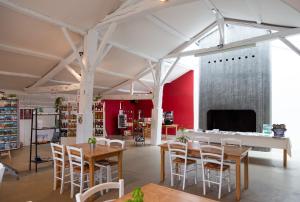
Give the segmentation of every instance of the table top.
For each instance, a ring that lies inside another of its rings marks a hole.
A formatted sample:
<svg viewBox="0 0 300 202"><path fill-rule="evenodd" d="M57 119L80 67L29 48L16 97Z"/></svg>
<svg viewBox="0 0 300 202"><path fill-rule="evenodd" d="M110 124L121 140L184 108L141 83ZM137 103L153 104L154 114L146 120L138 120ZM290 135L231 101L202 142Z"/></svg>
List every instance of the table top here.
<svg viewBox="0 0 300 202"><path fill-rule="evenodd" d="M142 187L142 190L144 194L144 202L215 202L217 201L213 200L195 195L173 189L155 184L151 183ZM132 198L131 193L127 194L121 198L116 200L115 202L124 202Z"/></svg>
<svg viewBox="0 0 300 202"><path fill-rule="evenodd" d="M238 156L243 156L252 149L250 148L252 147L244 146L241 147L237 146L224 146L224 152L225 156L235 156L240 157ZM188 151L199 152L200 150L200 144L193 142L188 142ZM165 149L168 149L168 147L167 143L164 143L159 146ZM219 152L210 151L213 153L217 153ZM211 144L214 145L216 144ZM207 151L206 149L205 151Z"/></svg>
<svg viewBox="0 0 300 202"><path fill-rule="evenodd" d="M108 146L96 144L94 149L91 149L89 144L87 143L83 143L81 144L77 144L71 145L71 146L79 148L82 148L84 155L87 158L91 158L106 155L113 153L117 153L126 150L119 147L113 146Z"/></svg>

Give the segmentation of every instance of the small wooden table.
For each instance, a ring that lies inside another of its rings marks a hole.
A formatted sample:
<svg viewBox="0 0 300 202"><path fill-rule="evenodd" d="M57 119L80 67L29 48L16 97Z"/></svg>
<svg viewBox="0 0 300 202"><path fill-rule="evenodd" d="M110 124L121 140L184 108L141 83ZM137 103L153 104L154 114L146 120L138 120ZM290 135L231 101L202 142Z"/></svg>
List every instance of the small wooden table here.
<svg viewBox="0 0 300 202"><path fill-rule="evenodd" d="M165 139L167 140L168 133L168 129L171 128L175 128L176 132L177 131L178 125L176 124L173 124L169 125L163 125L163 126L165 129Z"/></svg>
<svg viewBox="0 0 300 202"><path fill-rule="evenodd" d="M142 187L142 190L144 194L144 202L215 202L217 201L213 200L195 195L180 191L176 190L166 187L151 183ZM130 193L115 201L116 202L124 202L132 198L132 193Z"/></svg>
<svg viewBox="0 0 300 202"><path fill-rule="evenodd" d="M248 170L248 164L249 162L248 153L251 149L250 147L246 147L246 146L239 147L225 146L224 151L224 160L231 160L235 161L236 165L236 200L240 201L241 191L241 167L240 169L242 160L244 163L244 190L247 190L249 182L248 181L249 177ZM165 179L165 152L168 151L168 147L167 143L163 143L165 144L160 145L161 151L161 158L160 175L160 179L162 183ZM188 146L188 153L192 154L195 153L199 154L200 150L199 145L189 141Z"/></svg>
<svg viewBox="0 0 300 202"><path fill-rule="evenodd" d="M96 161L116 156L118 157L118 177L119 179L123 179L122 170L122 163L123 151L125 150L119 147L109 146L105 146L96 144L96 146L94 150L90 150L90 146L87 142L82 144L77 144L71 145L78 148L82 148L85 160L89 162L89 173L90 181L89 179L90 187L90 188L94 186L94 166Z"/></svg>

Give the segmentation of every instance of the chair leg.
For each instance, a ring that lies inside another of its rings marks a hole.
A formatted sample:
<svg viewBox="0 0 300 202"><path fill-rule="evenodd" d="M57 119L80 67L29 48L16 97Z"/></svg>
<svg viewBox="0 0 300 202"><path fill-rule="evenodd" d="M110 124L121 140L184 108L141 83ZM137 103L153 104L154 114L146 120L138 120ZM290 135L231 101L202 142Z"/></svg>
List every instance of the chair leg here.
<svg viewBox="0 0 300 202"><path fill-rule="evenodd" d="M54 178L53 189L55 192L57 185L57 175L56 177L57 173L56 168L57 170L55 163L54 165Z"/></svg>
<svg viewBox="0 0 300 202"><path fill-rule="evenodd" d="M186 171L186 165L184 166L183 175L183 191L185 189L186 177L187 172Z"/></svg>
<svg viewBox="0 0 300 202"><path fill-rule="evenodd" d="M228 192L231 192L231 183L230 185L231 182L231 178L230 180L231 176L231 173L229 168L228 170L228 174L227 178L228 182Z"/></svg>
<svg viewBox="0 0 300 202"><path fill-rule="evenodd" d="M204 168L202 168L202 173L203 187L203 195L206 195L206 185L205 172Z"/></svg>
<svg viewBox="0 0 300 202"><path fill-rule="evenodd" d="M61 168L61 180L60 193L61 195L63 193L64 183L65 173L65 169L63 168Z"/></svg>
<svg viewBox="0 0 300 202"><path fill-rule="evenodd" d="M84 177L82 173L80 175L80 193L84 192L83 191L83 187L84 183L83 184L84 180Z"/></svg>
<svg viewBox="0 0 300 202"><path fill-rule="evenodd" d="M107 166L106 168L107 174L107 182L111 182L111 177L112 179L111 172L111 166ZM106 189L106 192L108 192L108 189Z"/></svg>
<svg viewBox="0 0 300 202"><path fill-rule="evenodd" d="M195 184L197 184L197 164L195 164Z"/></svg>
<svg viewBox="0 0 300 202"><path fill-rule="evenodd" d="M71 174L71 188L70 197L73 198L74 192L74 177L72 171Z"/></svg>
<svg viewBox="0 0 300 202"><path fill-rule="evenodd" d="M208 168L207 172L208 182L208 187L211 188L210 177L210 170Z"/></svg>
<svg viewBox="0 0 300 202"><path fill-rule="evenodd" d="M222 176L223 178L222 173L223 173L221 170L219 180L219 188L218 199L222 198L221 197L221 193L222 183Z"/></svg>

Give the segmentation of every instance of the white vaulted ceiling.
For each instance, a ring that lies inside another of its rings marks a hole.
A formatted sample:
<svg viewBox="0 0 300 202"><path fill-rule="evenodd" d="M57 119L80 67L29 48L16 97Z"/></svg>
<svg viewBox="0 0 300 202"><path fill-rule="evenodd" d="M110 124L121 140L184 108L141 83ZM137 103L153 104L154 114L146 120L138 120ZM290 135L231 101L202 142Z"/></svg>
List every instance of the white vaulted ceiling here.
<svg viewBox="0 0 300 202"><path fill-rule="evenodd" d="M64 58L71 54L72 50L67 42L59 25L66 26L74 31L70 31L71 37L77 46L83 42L83 34L103 20L105 16L114 12L125 0L53 0L49 1L27 0L0 0L0 89L22 90L33 84L54 67ZM95 92L100 93L126 81L144 70L148 64L148 59L155 61L159 60L196 35L214 22L216 18L206 0L181 0L185 2L171 7L165 7L147 12L124 21L119 24L110 41L113 46L97 69L95 77ZM224 17L294 27L300 27L300 7L298 1L293 0L209 0L216 7ZM51 85L79 83L68 70L65 69L43 85ZM185 65L180 62L167 80L169 82L177 78L186 72L197 67ZM151 74L147 74L141 80L150 87L154 84ZM139 91L147 91L146 87L138 83L134 87ZM77 63L69 65L80 75L80 69ZM121 90L130 90L130 85L124 85ZM179 0L169 0L170 2ZM138 2L143 0L134 0Z"/></svg>

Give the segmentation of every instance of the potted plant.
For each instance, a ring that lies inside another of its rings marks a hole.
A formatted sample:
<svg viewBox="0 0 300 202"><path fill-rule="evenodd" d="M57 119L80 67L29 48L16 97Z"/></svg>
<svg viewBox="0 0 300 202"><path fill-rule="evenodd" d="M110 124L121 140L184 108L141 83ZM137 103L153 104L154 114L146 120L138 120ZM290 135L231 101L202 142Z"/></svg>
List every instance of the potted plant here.
<svg viewBox="0 0 300 202"><path fill-rule="evenodd" d="M143 197L144 199L144 194L141 189L139 186L137 189L136 187L132 193L132 199L127 200L126 202L142 202L144 201Z"/></svg>
<svg viewBox="0 0 300 202"><path fill-rule="evenodd" d="M176 140L177 142L186 143L188 142L190 138L188 136L184 135L179 135L181 136L176 137Z"/></svg>
<svg viewBox="0 0 300 202"><path fill-rule="evenodd" d="M96 138L94 137L92 137L88 139L88 144L90 145L90 149L93 150L95 149L96 145Z"/></svg>

